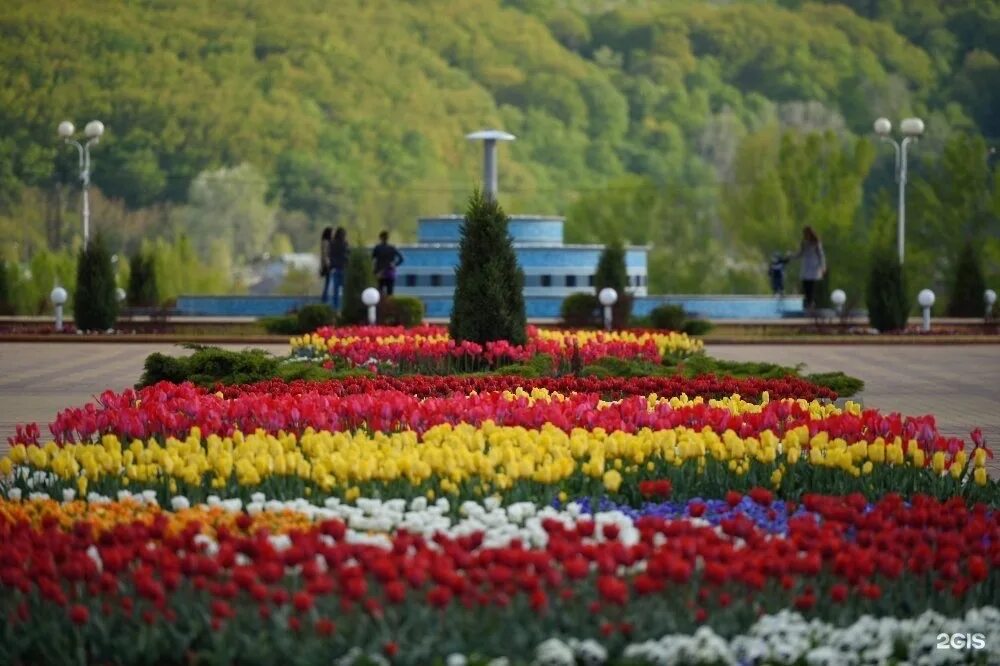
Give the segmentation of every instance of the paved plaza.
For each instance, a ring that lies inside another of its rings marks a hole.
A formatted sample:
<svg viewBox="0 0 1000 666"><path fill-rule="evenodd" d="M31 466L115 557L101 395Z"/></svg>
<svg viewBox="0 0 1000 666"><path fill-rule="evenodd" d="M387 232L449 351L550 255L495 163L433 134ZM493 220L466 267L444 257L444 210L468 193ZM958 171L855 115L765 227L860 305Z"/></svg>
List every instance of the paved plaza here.
<svg viewBox="0 0 1000 666"><path fill-rule="evenodd" d="M807 372L843 371L866 381L865 391L857 399L865 405L912 415L935 414L942 433L967 439L971 428L980 427L995 451L1000 449L1000 345L896 345L709 345L707 352L722 359L770 361L789 365L805 362ZM0 451L6 451L6 438L14 433L15 423L38 422L43 431L59 409L81 405L107 389L120 390L134 384L139 379L146 356L157 351L179 355L189 353L177 345L165 344L66 343L5 343L0 346ZM288 345L252 345L280 355L288 352ZM1000 471L1000 460L990 463L994 474ZM237 350L249 345L223 345Z"/></svg>

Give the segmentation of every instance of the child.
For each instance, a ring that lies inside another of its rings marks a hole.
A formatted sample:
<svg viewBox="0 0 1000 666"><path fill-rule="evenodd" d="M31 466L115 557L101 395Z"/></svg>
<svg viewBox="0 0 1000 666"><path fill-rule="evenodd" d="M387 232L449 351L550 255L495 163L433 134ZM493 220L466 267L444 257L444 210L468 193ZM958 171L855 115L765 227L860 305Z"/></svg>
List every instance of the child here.
<svg viewBox="0 0 1000 666"><path fill-rule="evenodd" d="M775 297L781 299L784 294L784 276L785 268L789 260L788 256L778 252L773 253L769 267L769 274L772 291Z"/></svg>

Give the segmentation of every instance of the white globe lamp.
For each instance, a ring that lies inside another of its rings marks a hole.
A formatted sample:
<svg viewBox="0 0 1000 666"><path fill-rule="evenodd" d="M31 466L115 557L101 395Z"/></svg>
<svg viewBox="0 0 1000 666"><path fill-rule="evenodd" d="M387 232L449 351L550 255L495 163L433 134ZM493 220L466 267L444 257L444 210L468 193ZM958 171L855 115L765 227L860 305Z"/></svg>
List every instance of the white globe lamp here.
<svg viewBox="0 0 1000 666"><path fill-rule="evenodd" d="M372 287L364 289L361 295L362 303L367 307L368 321L369 325L374 325L376 322L376 307L380 301L381 297L380 291Z"/></svg>
<svg viewBox="0 0 1000 666"><path fill-rule="evenodd" d="M105 130L104 124L100 121L96 120L91 120L85 127L85 135L90 139L99 139L103 134Z"/></svg>
<svg viewBox="0 0 1000 666"><path fill-rule="evenodd" d="M992 311L994 306L997 301L997 293L992 289L986 289L984 292L985 317L988 322L992 317Z"/></svg>
<svg viewBox="0 0 1000 666"><path fill-rule="evenodd" d="M75 131L75 127L73 123L69 121L62 121L58 126L58 133L59 137L65 139L69 139L73 135Z"/></svg>
<svg viewBox="0 0 1000 666"><path fill-rule="evenodd" d="M935 301L935 293L929 289L922 289L918 295L918 302L923 311L923 321L922 330L926 332L930 330L930 325L931 309Z"/></svg>
<svg viewBox="0 0 1000 666"><path fill-rule="evenodd" d="M604 329L610 332L612 324L612 306L618 301L618 294L616 290L609 287L602 288L598 295L598 299L603 308Z"/></svg>
<svg viewBox="0 0 1000 666"><path fill-rule="evenodd" d="M835 289L830 296L831 302L835 307L839 314L846 302L846 294L844 290L840 289Z"/></svg>
<svg viewBox="0 0 1000 666"><path fill-rule="evenodd" d="M880 117L874 123L874 131L881 136L887 136L891 133L892 127L892 123L888 118Z"/></svg>
<svg viewBox="0 0 1000 666"><path fill-rule="evenodd" d="M902 120L900 124L900 130L905 136L914 137L918 137L923 134L925 127L924 122L919 118L912 117Z"/></svg>
<svg viewBox="0 0 1000 666"><path fill-rule="evenodd" d="M67 292L62 286L57 286L50 292L50 299L54 306L55 310L55 331L63 331L63 307L67 300L68 296Z"/></svg>

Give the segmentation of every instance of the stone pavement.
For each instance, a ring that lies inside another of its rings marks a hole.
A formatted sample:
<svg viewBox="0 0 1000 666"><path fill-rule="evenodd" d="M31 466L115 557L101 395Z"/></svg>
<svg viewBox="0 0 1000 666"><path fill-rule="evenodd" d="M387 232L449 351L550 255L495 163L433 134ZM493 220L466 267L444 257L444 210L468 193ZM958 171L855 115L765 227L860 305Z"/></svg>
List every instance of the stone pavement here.
<svg viewBox="0 0 1000 666"><path fill-rule="evenodd" d="M709 345L707 352L723 359L771 361L789 365L805 362L808 373L841 370L866 381L865 391L855 400L884 411L897 411L910 415L935 414L942 433L967 439L971 429L979 426L994 449L1000 451L1000 345L895 346L855 345ZM15 424L37 422L46 435L46 425L60 409L84 404L106 389L122 390L139 380L145 356L155 351L179 355L189 353L180 347L168 344L67 343L0 343L0 455L7 450L6 438L14 433ZM287 345L252 345L280 355L288 352ZM1000 471L1000 460L992 461L993 473ZM233 344L226 347L241 348L249 345Z"/></svg>

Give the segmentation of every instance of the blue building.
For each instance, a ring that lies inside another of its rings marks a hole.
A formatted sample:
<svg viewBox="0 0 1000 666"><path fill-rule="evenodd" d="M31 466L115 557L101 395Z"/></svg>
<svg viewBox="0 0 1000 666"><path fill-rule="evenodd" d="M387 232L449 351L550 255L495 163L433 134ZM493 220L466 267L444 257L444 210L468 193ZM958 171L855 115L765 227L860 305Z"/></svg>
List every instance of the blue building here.
<svg viewBox="0 0 1000 666"><path fill-rule="evenodd" d="M558 217L511 215L508 228L519 264L525 273L525 301L529 317L558 317L558 306L567 295L578 292L593 291L595 271L603 245L564 244L564 218ZM428 318L446 318L450 315L455 284L455 270L458 265L460 229L464 219L461 215L446 215L418 219L417 243L397 246L405 260L397 271L395 294L419 297L424 302ZM647 246L629 246L626 250L626 263L629 280L629 289L635 296L647 296Z"/></svg>

